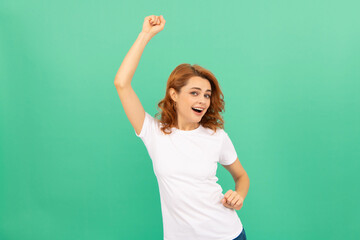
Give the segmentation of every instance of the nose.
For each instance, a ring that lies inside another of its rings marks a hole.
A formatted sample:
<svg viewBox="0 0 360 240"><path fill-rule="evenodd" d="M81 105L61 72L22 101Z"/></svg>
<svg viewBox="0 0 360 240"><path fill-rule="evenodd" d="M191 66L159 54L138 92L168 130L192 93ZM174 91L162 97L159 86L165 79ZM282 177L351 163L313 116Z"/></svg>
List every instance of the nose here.
<svg viewBox="0 0 360 240"><path fill-rule="evenodd" d="M199 103L200 106L205 107L206 103L206 99L207 98L204 97L200 98Z"/></svg>

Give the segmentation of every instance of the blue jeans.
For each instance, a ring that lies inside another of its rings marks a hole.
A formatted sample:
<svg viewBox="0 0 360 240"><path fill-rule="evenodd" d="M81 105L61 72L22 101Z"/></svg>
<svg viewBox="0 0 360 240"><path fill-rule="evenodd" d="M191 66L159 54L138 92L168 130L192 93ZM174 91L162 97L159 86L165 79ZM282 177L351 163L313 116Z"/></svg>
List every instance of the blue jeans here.
<svg viewBox="0 0 360 240"><path fill-rule="evenodd" d="M234 239L232 240L247 240L244 227L243 228L243 229L239 236L238 236Z"/></svg>

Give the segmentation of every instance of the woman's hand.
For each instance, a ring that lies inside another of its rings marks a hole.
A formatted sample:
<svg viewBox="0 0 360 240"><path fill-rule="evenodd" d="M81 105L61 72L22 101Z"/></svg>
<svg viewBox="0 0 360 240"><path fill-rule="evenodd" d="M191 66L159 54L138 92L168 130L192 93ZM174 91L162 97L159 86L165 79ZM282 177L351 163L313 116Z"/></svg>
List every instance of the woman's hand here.
<svg viewBox="0 0 360 240"><path fill-rule="evenodd" d="M164 28L166 22L162 15L158 16L152 15L145 17L144 21L143 26L142 32L144 32L148 34L152 37L154 36Z"/></svg>
<svg viewBox="0 0 360 240"><path fill-rule="evenodd" d="M235 191L229 190L229 192L228 190L224 196L224 197L221 201L221 202L225 207L235 209L235 210L239 210L242 208L244 199Z"/></svg>

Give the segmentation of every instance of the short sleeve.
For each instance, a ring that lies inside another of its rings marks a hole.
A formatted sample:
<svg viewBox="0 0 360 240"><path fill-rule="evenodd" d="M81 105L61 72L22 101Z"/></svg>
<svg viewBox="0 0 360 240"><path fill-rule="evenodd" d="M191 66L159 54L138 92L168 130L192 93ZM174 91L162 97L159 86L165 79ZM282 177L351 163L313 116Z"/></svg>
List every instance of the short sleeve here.
<svg viewBox="0 0 360 240"><path fill-rule="evenodd" d="M155 134L156 120L156 119L146 112L145 113L145 117L141 131L138 135L135 130L134 128L134 131L136 136L141 138L144 142L148 142L153 135Z"/></svg>
<svg viewBox="0 0 360 240"><path fill-rule="evenodd" d="M221 146L219 159L219 163L223 165L229 165L233 163L237 158L237 154L233 144L227 133L224 130L223 133L223 137Z"/></svg>

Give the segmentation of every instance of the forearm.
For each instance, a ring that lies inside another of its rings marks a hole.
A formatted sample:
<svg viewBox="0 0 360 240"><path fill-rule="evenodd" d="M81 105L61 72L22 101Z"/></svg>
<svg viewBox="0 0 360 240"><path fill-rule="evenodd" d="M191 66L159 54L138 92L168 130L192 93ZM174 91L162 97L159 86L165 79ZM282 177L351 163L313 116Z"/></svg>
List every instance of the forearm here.
<svg viewBox="0 0 360 240"><path fill-rule="evenodd" d="M131 83L132 78L135 72L139 62L142 54L147 43L150 41L151 37L150 35L143 32L140 32L136 40L125 57L115 77L114 84L121 87L130 85Z"/></svg>
<svg viewBox="0 0 360 240"><path fill-rule="evenodd" d="M246 174L242 176L235 181L235 190L245 201L245 198L248 192L250 183L249 178L247 174Z"/></svg>

